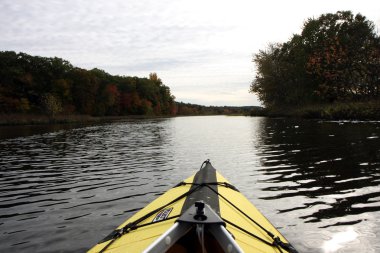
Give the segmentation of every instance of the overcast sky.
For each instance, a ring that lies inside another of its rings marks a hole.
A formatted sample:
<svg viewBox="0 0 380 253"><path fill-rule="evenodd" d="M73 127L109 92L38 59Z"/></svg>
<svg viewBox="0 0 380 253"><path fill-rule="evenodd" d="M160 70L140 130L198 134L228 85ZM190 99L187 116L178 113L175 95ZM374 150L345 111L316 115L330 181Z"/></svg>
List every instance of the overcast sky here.
<svg viewBox="0 0 380 253"><path fill-rule="evenodd" d="M259 1L247 0L105 0L0 0L0 51L10 50L48 57L56 56L68 60L75 66L87 69L100 68L112 74L145 77L151 72L157 73L179 101L208 105L259 105L256 96L247 92L255 74L255 68L252 62L252 55L272 42L285 42L295 33L300 33L303 23L307 18L316 17L324 13L334 13L339 10L351 10L354 14L361 13L376 24L379 33L380 21L380 0L329 0L307 1L263 0Z"/></svg>

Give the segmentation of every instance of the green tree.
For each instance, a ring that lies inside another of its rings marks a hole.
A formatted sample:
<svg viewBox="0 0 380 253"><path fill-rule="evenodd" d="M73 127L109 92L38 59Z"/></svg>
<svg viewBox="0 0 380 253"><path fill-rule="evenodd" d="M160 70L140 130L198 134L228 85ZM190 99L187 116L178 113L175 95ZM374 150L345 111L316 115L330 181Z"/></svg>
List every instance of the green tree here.
<svg viewBox="0 0 380 253"><path fill-rule="evenodd" d="M93 75L89 72L85 70L77 68L72 71L71 76L73 83L73 87L74 103L77 111L83 114L87 114L91 115L95 113L95 109L96 99L97 94L99 85L99 79Z"/></svg>
<svg viewBox="0 0 380 253"><path fill-rule="evenodd" d="M274 106L278 104L282 104L282 89L283 91L282 80L279 59L278 55L280 51L281 46L277 44L270 44L266 50L260 50L259 53L255 54L253 61L256 66L257 74L255 78L250 87L250 91L258 94L259 100L263 102L268 107Z"/></svg>

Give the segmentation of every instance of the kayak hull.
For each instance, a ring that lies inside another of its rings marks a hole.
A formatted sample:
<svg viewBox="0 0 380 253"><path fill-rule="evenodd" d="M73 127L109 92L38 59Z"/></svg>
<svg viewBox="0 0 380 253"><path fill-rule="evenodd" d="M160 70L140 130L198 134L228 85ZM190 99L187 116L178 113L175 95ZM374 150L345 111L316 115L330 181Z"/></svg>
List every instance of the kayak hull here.
<svg viewBox="0 0 380 253"><path fill-rule="evenodd" d="M116 253L129 252L142 252L146 249L163 234L167 231L177 222L178 218L197 202L201 201L207 204L225 222L224 225L227 231L232 235L236 242L244 252L295 252L291 246L284 237L254 205L219 173L215 169L210 162L206 162L204 166L195 174L169 190L132 216L117 228L111 235L107 237L88 251L89 253L102 252ZM291 249L281 248L275 241L282 243Z"/></svg>

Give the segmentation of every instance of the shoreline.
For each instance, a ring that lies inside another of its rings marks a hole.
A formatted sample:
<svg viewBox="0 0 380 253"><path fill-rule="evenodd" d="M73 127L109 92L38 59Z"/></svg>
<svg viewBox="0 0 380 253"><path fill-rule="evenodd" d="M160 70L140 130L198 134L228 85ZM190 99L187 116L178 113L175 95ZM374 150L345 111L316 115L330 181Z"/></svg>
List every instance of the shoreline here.
<svg viewBox="0 0 380 253"><path fill-rule="evenodd" d="M99 116L83 115L58 115L53 118L47 116L42 114L0 114L0 126L15 126L38 125L44 125L67 124L75 124L96 123L109 122L126 119L134 119L157 118L164 118L173 117L168 115L164 116L140 115L111 116Z"/></svg>
<svg viewBox="0 0 380 253"><path fill-rule="evenodd" d="M320 104L300 106L296 107L292 106L274 107L268 109L264 109L251 112L251 116L278 117L298 118L309 119L332 120L348 120L371 121L375 120L376 121L380 120L380 101L370 101L366 102L354 102L326 104Z"/></svg>
<svg viewBox="0 0 380 253"><path fill-rule="evenodd" d="M162 115L158 116L154 115L136 115L114 116L103 116L79 115L58 115L51 119L49 116L41 114L23 114L19 113L17 114L0 114L0 126L15 126L40 125L73 124L99 123L130 119L154 119L167 118L180 117L203 116L221 116L221 114L204 114L196 115L198 114L190 115ZM248 116L250 115L238 114L222 114L228 116Z"/></svg>
<svg viewBox="0 0 380 253"><path fill-rule="evenodd" d="M222 114L228 116L278 117L295 118L329 120L339 120L380 121L380 101L369 101L367 102L354 102L344 103L324 104L310 105L294 107L273 107L268 109L264 108L253 110L249 115L239 114ZM10 113L12 114L0 114L0 126L15 126L38 125L75 124L98 123L109 122L128 119L167 118L178 117L201 116L212 116L208 114L204 115L164 115L159 116L151 115L135 115L113 116L102 116L80 115L76 114L68 115L57 115L53 117L47 116L49 115L39 114Z"/></svg>

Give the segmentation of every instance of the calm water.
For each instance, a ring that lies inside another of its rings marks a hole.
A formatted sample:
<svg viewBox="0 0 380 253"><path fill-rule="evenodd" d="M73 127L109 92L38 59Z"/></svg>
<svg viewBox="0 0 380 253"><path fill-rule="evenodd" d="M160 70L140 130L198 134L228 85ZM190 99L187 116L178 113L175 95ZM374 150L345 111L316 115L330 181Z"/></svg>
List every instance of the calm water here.
<svg viewBox="0 0 380 253"><path fill-rule="evenodd" d="M68 129L55 128L51 133L49 129L11 128L1 128L0 151L0 247L2 252L84 252L127 218L175 184L194 173L205 159L209 158L217 169L258 207L300 252L380 252L380 122L327 122L299 120L217 116L213 117L187 117L181 118L132 120Z"/></svg>

